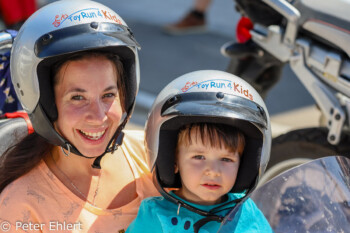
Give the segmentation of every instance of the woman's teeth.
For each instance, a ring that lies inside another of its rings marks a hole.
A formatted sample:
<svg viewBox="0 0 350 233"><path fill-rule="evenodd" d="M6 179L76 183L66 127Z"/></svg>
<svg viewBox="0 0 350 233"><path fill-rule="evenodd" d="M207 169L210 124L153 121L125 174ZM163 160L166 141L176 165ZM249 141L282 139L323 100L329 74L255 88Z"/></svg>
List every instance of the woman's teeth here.
<svg viewBox="0 0 350 233"><path fill-rule="evenodd" d="M94 133L82 131L83 130L79 130L83 135L92 140L97 140L101 138L104 134L106 130L99 132L94 132Z"/></svg>

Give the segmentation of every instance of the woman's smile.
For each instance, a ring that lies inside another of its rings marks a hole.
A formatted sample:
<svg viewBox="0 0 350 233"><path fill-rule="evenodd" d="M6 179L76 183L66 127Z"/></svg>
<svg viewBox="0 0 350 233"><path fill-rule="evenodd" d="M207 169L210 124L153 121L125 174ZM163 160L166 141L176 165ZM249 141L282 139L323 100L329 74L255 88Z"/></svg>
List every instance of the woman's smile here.
<svg viewBox="0 0 350 233"><path fill-rule="evenodd" d="M104 153L109 143L117 129L122 115L122 110L119 97L117 85L117 73L116 75L114 64L106 58L100 57L93 57L70 62L61 69L59 74L58 83L55 87L56 99L56 103L59 114L58 119L55 123L58 132L71 143L84 155L90 157L95 157Z"/></svg>
<svg viewBox="0 0 350 233"><path fill-rule="evenodd" d="M77 130L84 139L89 140L95 142L101 142L105 137L107 129L105 129L105 130L97 132L88 132L81 130Z"/></svg>

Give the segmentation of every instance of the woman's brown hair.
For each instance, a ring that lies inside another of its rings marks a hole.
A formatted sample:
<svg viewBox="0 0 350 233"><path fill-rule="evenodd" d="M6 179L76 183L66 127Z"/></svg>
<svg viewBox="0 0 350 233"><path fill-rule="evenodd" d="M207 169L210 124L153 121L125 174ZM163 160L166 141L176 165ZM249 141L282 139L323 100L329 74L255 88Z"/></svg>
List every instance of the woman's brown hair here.
<svg viewBox="0 0 350 233"><path fill-rule="evenodd" d="M39 135L34 133L23 138L19 143L5 151L3 155L0 155L0 194L4 189L5 187L18 178L28 173L34 168L47 156L54 146L49 143ZM58 75L56 75L63 65L70 61L79 60L88 57L105 57L114 63L117 74L117 82L119 97L123 111L125 111L125 99L126 93L124 71L123 65L122 63L117 55L111 53L99 52L80 52L56 64L52 68L52 77L54 80L54 85L56 85L58 81Z"/></svg>

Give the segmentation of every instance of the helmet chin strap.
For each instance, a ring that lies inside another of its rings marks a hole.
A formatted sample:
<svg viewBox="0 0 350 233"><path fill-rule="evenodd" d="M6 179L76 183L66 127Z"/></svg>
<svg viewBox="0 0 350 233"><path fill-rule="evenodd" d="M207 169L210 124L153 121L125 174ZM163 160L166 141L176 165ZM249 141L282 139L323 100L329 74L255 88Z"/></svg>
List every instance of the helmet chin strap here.
<svg viewBox="0 0 350 233"><path fill-rule="evenodd" d="M106 153L110 152L112 153L118 149L122 144L124 136L124 134L122 131L124 128L130 117L130 112L132 108L131 107L128 111L127 115L119 126L108 145L104 153L96 158L93 163L92 166L92 168L99 169L101 169L101 165L100 163L102 158ZM113 141L113 144L110 148L110 146L112 143Z"/></svg>
<svg viewBox="0 0 350 233"><path fill-rule="evenodd" d="M229 213L233 219L238 212L243 202L247 200L255 189L258 183L258 179L256 179L253 185L244 196L231 201L220 206L216 207L208 212L204 211L182 201L171 195L161 186L161 182L159 178L159 174L157 174L157 169L153 177L153 182L156 186L157 189L163 197L172 202L178 205L178 214L181 207L183 207L193 212L203 216L203 218L194 223L193 228L194 226L194 233L198 233L200 228L209 222L214 221L219 222L217 223L222 223ZM216 214L217 211L221 211L223 206L228 205L233 203L237 204L225 215L226 216L221 216Z"/></svg>
<svg viewBox="0 0 350 233"><path fill-rule="evenodd" d="M179 215L180 208L183 207L193 212L203 216L203 218L195 223L194 226L194 233L198 233L200 228L207 223L211 221L215 221L220 223L224 220L224 216L220 216L215 213L215 210L221 207L221 206L215 208L211 211L210 212L204 211L184 202L169 194L160 184L160 182L158 174L154 174L153 177L154 181L153 181L161 195L168 200L178 205L178 213ZM232 203L238 203L243 199L237 199L232 201Z"/></svg>
<svg viewBox="0 0 350 233"><path fill-rule="evenodd" d="M114 151L118 150L119 146L122 144L124 136L124 134L120 129L120 132L116 139L114 141L113 145L110 147L109 148L107 147L106 151L101 155L97 157L94 161L92 165L92 168L99 169L101 169L101 167L100 163L102 158L106 153L111 152L113 153Z"/></svg>
<svg viewBox="0 0 350 233"><path fill-rule="evenodd" d="M234 218L238 213L239 212L242 205L251 195L251 194L255 189L258 183L258 179L256 179L252 187L253 188L248 189L248 192L242 197L232 201L229 203L236 203L236 204L229 213L226 214L225 219L229 214L232 221ZM213 221L222 222L223 222L224 218L218 218L220 217L213 215L215 216L206 216L203 218L199 220L193 225L194 231L194 233L198 233L200 228L209 222ZM219 208L221 207L217 207L215 209Z"/></svg>

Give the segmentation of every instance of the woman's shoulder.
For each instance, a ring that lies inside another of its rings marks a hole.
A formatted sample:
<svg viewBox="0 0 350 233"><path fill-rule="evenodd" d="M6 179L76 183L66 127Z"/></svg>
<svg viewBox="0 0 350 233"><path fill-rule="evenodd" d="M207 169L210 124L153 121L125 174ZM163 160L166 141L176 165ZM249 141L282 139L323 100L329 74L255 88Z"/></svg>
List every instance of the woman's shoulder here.
<svg viewBox="0 0 350 233"><path fill-rule="evenodd" d="M124 132L124 136L123 143L121 147L126 149L135 151L135 153L140 152L142 152L144 155L144 131L142 130L125 130Z"/></svg>
<svg viewBox="0 0 350 233"><path fill-rule="evenodd" d="M0 194L0 208L2 207L1 205L9 204L14 205L25 204L33 207L36 205L40 206L44 203L49 201L53 198L60 196L60 197L66 194L65 190L62 190L63 183L61 184L48 167L44 161L41 161L37 166L27 173L18 178L8 185L5 188Z"/></svg>
<svg viewBox="0 0 350 233"><path fill-rule="evenodd" d="M149 160L146 154L144 144L144 130L124 130L125 136L121 148L128 161L134 174L137 179L137 192L141 199L151 196L159 195L159 194L154 185L152 181L149 165Z"/></svg>
<svg viewBox="0 0 350 233"><path fill-rule="evenodd" d="M31 187L35 188L35 184L40 183L39 180L42 180L43 171L41 170L42 162L37 166L32 169L32 170L18 178L5 187L5 189L1 192L0 197L2 197L7 194L8 195L16 195L14 196L22 195L26 193L27 193L28 188Z"/></svg>
<svg viewBox="0 0 350 233"><path fill-rule="evenodd" d="M58 182L57 178L53 174L49 169L43 160L40 164L24 175L20 177L8 185L0 194L0 219L4 219L14 225L18 221L29 223L29 221L34 221L42 223L49 223L50 219L53 220L61 221L62 217L67 218L67 219L80 211L83 205L79 198L71 196L62 183Z"/></svg>
<svg viewBox="0 0 350 233"><path fill-rule="evenodd" d="M24 213L27 209L28 212L34 204L44 202L45 198L41 193L40 187L42 182L42 177L43 173L39 165L26 174L18 178L14 181L5 187L5 188L0 194L0 205L1 213L6 213L6 216L11 216L11 213L15 212L20 213L20 212ZM0 214L0 218L5 217Z"/></svg>
<svg viewBox="0 0 350 233"><path fill-rule="evenodd" d="M32 170L18 178L5 187L5 189L1 192L0 197L1 202L5 196L6 197L7 196L13 198L15 197L20 199L17 200L21 200L25 199L24 197L32 195L35 196L35 192L36 193L43 187L44 187L47 182L47 178L45 177L49 175L48 168L44 166L46 166L44 161L42 161L35 167Z"/></svg>
<svg viewBox="0 0 350 233"><path fill-rule="evenodd" d="M139 167L143 170L149 172L148 163L148 159L146 155L144 143L144 131L142 130L125 130L124 132L124 136L123 143L121 147L125 155L130 159L137 163Z"/></svg>
<svg viewBox="0 0 350 233"><path fill-rule="evenodd" d="M145 134L144 131L145 130L137 129L128 129L123 131L124 133L124 141L125 139L129 140L133 140L138 141L143 143Z"/></svg>
<svg viewBox="0 0 350 233"><path fill-rule="evenodd" d="M127 129L123 130L123 131L127 137L141 138L142 140L143 141L145 133L143 129Z"/></svg>

